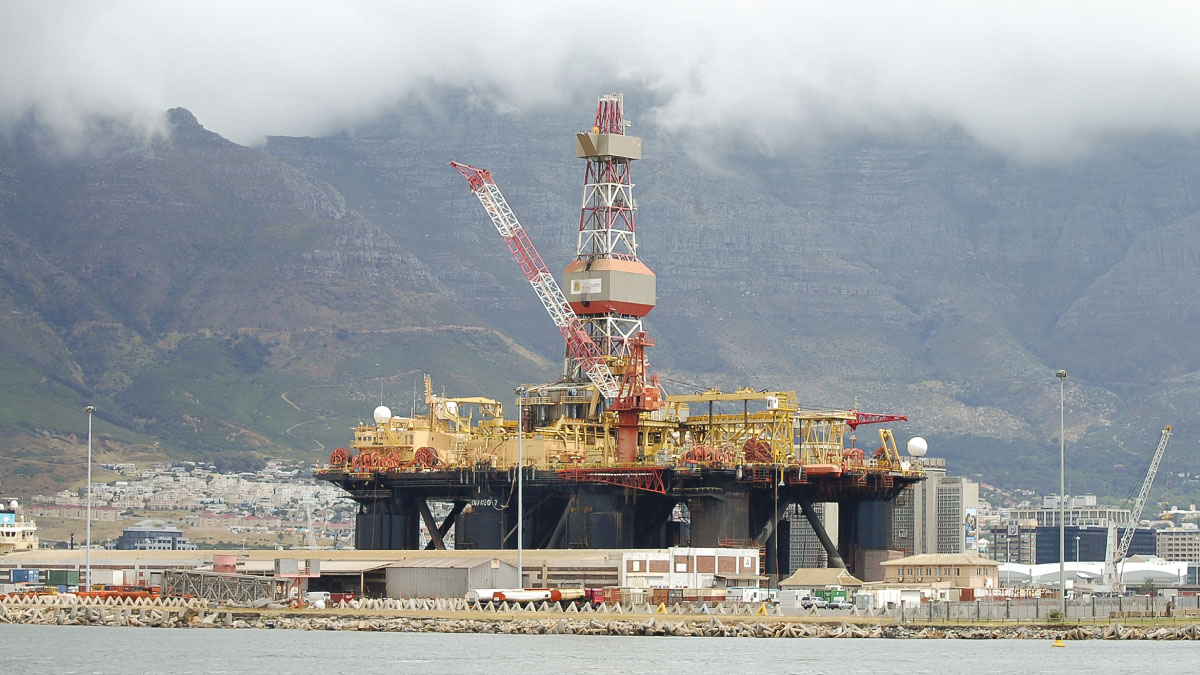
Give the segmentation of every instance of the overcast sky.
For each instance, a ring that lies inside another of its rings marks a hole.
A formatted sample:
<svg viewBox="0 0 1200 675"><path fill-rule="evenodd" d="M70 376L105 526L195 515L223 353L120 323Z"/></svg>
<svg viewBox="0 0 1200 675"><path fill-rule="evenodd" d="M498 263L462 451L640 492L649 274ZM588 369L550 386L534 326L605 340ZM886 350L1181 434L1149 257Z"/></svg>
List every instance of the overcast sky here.
<svg viewBox="0 0 1200 675"><path fill-rule="evenodd" d="M546 2L397 2L273 0L123 1L6 0L0 3L0 127L37 109L39 118L70 134L88 112L116 113L150 123L169 107L186 106L210 129L243 144L256 144L269 134L320 135L368 118L386 106L447 86L474 92L483 104L524 111L593 101L600 92L623 87L653 92L658 105L632 115L678 133L717 132L768 153L845 132L898 133L958 126L992 148L1030 159L1070 157L1112 134L1164 131L1194 135L1200 127L1200 2L934 2L618 2L608 3Z"/></svg>

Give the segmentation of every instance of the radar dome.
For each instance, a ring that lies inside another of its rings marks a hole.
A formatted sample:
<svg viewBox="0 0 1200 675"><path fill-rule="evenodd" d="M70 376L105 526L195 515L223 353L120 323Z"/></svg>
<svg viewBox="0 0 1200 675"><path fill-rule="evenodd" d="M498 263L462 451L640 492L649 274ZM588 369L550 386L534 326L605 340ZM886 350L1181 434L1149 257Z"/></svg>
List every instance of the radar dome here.
<svg viewBox="0 0 1200 675"><path fill-rule="evenodd" d="M921 437L912 437L907 444L907 451L911 456L919 458L925 456L928 449L928 445L925 439Z"/></svg>
<svg viewBox="0 0 1200 675"><path fill-rule="evenodd" d="M390 410L387 406L379 405L374 411L373 418L378 425L390 420L392 415Z"/></svg>
<svg viewBox="0 0 1200 675"><path fill-rule="evenodd" d="M17 509L19 505L18 500L14 499L12 500L11 500L9 505L12 510L16 510Z"/></svg>

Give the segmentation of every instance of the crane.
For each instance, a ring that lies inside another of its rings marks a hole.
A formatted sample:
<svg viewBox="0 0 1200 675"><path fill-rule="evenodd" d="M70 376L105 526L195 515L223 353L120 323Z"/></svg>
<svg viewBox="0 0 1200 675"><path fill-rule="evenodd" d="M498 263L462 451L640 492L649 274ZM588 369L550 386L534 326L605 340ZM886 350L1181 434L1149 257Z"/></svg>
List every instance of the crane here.
<svg viewBox="0 0 1200 675"><path fill-rule="evenodd" d="M656 410L662 406L662 396L657 376L646 376L645 348L654 344L641 330L629 342L629 354L621 362L621 378L618 382L604 356L568 302L558 283L550 272L488 171L457 162L450 163L467 180L472 191L480 201L549 315L562 334L569 352L576 360L600 394L611 401L610 408L617 412L617 458L620 463L629 464L637 461L638 429L641 412Z"/></svg>
<svg viewBox="0 0 1200 675"><path fill-rule="evenodd" d="M1133 537L1136 526L1139 521L1160 463L1171 435L1171 425L1165 425L1162 434L1151 461L1139 493L1130 512L1130 519L1127 523L1113 558L1114 563L1118 561L1122 562L1126 556ZM1120 577L1116 575L1117 586L1120 586Z"/></svg>
<svg viewBox="0 0 1200 675"><path fill-rule="evenodd" d="M863 412L856 409L851 411L854 414L855 418L846 422L846 423L852 430L856 430L858 426L864 425L902 421L908 421L908 417L901 415L869 413Z"/></svg>
<svg viewBox="0 0 1200 675"><path fill-rule="evenodd" d="M610 370L598 347L587 333L582 322L574 312L554 277L548 270L539 254L497 186L489 171L456 162L450 164L468 180L472 191L480 201L549 315L562 334L571 355L576 358L589 379L606 399L614 399L620 394L620 385Z"/></svg>

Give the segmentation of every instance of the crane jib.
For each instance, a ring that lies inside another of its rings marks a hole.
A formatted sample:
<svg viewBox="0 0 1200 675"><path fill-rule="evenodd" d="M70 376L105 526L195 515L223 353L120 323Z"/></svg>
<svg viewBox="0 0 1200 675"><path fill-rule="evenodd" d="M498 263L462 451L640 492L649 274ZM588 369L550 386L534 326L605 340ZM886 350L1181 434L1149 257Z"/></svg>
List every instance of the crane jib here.
<svg viewBox="0 0 1200 675"><path fill-rule="evenodd" d="M584 328L583 324L571 308L565 296L554 277L547 269L540 255L495 183L489 171L451 161L451 166L467 179L473 192L477 197L548 314L563 336L569 350L598 391L607 398L614 399L620 392L620 387L604 360L603 354Z"/></svg>

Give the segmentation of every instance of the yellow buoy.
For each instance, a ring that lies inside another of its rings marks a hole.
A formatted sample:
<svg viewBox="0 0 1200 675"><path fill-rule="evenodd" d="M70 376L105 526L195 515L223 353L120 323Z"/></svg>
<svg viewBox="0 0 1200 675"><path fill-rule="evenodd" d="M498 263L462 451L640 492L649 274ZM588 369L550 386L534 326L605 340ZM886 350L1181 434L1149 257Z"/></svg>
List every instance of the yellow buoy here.
<svg viewBox="0 0 1200 675"><path fill-rule="evenodd" d="M1054 647L1065 647L1065 644L1062 639L1056 639L1054 643L1051 645Z"/></svg>

